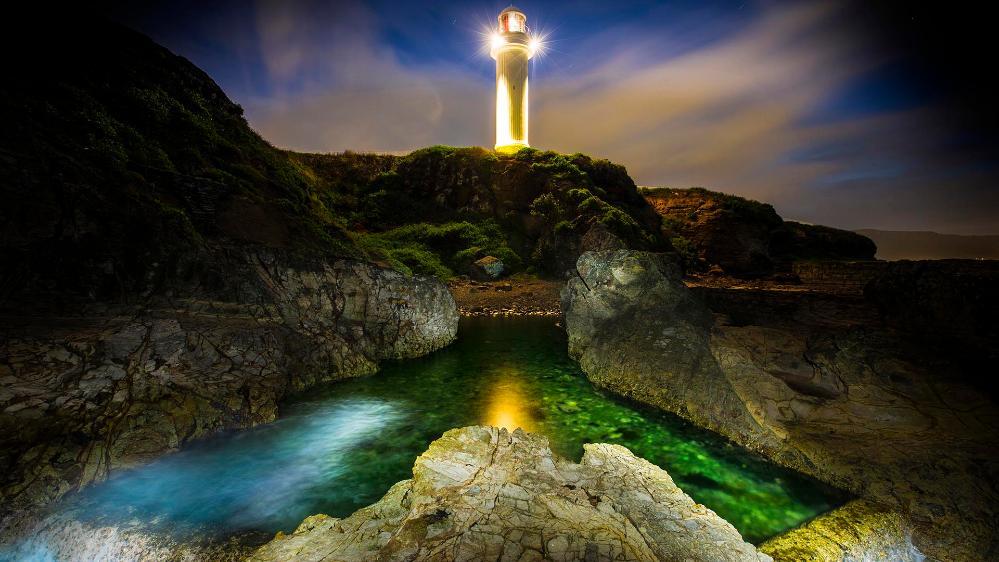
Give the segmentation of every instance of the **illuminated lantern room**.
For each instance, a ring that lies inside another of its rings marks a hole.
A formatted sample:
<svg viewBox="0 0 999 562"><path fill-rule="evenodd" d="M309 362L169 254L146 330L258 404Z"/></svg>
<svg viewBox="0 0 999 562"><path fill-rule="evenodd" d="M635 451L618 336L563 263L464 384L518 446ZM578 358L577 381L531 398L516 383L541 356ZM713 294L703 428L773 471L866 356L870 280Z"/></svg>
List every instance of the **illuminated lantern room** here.
<svg viewBox="0 0 999 562"><path fill-rule="evenodd" d="M513 153L528 146L528 61L534 53L534 46L528 34L527 19L525 13L512 6L500 12L498 19L498 27L492 38L490 54L496 61L496 140L495 149L500 152Z"/></svg>
<svg viewBox="0 0 999 562"><path fill-rule="evenodd" d="M515 8L511 6L502 12L499 17L499 29L500 33L519 32L526 33L526 16Z"/></svg>

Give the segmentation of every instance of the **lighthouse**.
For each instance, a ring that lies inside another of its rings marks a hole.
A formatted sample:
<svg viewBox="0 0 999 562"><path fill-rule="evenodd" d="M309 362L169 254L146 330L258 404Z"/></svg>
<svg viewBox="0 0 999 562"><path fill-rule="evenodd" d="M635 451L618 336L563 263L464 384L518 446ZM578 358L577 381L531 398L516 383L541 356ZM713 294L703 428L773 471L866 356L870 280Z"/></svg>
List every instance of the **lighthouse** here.
<svg viewBox="0 0 999 562"><path fill-rule="evenodd" d="M491 57L496 60L496 138L495 149L500 152L512 153L529 146L528 139L528 61L534 54L535 44L529 36L525 14L511 5L498 15L498 28L492 38L490 53Z"/></svg>

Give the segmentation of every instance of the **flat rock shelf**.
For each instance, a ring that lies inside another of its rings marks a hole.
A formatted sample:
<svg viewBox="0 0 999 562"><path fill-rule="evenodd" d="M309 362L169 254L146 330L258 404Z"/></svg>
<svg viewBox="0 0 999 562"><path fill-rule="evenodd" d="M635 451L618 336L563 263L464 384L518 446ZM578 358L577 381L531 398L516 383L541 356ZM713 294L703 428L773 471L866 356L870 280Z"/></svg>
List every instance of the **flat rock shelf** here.
<svg viewBox="0 0 999 562"><path fill-rule="evenodd" d="M522 429L545 436L556 454L578 462L586 443L616 443L666 470L683 491L731 523L748 542L758 543L843 503L847 498L838 491L774 465L676 417L622 401L595 388L566 354L565 336L551 317L483 318L462 318L458 339L452 346L421 359L389 364L376 375L313 388L284 404L278 422L204 441L142 467L119 474L60 503L32 536L0 553L0 559L65 553L67 549L108 548L99 541L145 541L157 536L156 547L172 552L198 544L199 557L238 557L281 532L292 532L306 516L321 513L340 518L379 500L396 482L412 477L413 460L448 429L478 424Z"/></svg>

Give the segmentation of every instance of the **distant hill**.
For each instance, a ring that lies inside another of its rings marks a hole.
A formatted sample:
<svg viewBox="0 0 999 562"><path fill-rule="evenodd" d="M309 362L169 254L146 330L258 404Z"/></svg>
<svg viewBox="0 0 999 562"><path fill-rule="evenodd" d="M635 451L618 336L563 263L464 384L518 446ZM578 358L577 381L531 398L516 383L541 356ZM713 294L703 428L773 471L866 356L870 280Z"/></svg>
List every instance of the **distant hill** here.
<svg viewBox="0 0 999 562"><path fill-rule="evenodd" d="M963 235L943 234L927 231L887 231L872 229L862 229L854 231L873 240L877 246L877 259L894 260L908 259L912 260L933 259L999 259L999 235Z"/></svg>

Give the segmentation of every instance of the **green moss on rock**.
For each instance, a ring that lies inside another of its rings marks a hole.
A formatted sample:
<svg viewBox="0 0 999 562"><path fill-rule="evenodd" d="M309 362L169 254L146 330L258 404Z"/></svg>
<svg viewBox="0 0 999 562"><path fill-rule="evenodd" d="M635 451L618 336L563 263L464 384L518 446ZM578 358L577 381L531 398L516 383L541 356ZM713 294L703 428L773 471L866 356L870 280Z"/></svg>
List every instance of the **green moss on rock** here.
<svg viewBox="0 0 999 562"><path fill-rule="evenodd" d="M802 526L767 541L760 546L760 551L771 556L777 562L804 561L829 562L872 560L918 561L924 558L912 543L909 529L904 518L899 512L885 508L865 500L855 500Z"/></svg>

